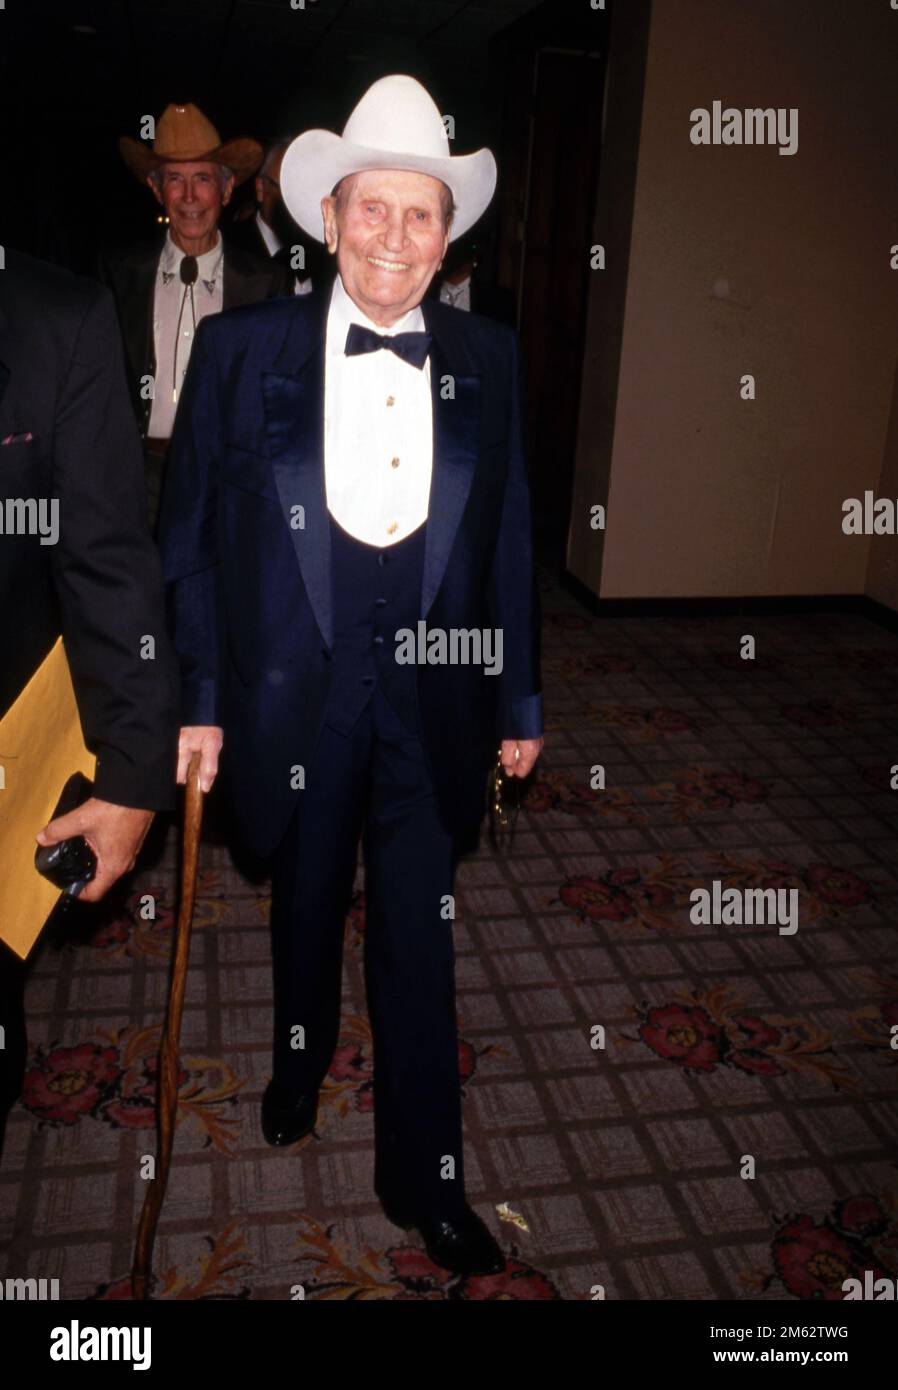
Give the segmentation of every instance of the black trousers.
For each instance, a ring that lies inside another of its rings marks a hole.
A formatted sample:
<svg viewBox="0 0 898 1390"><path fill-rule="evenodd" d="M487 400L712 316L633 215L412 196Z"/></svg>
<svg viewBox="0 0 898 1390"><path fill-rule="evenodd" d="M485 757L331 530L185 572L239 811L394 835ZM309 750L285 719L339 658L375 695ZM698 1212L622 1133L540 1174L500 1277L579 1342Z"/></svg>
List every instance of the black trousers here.
<svg viewBox="0 0 898 1390"><path fill-rule="evenodd" d="M274 979L274 1083L295 1094L313 1091L323 1083L339 1038L343 926L351 898L359 837L362 832L366 875L365 980L373 1038L375 1129L375 1190L382 1199L411 1214L456 1215L465 1202L452 923L445 901L452 892L457 856L454 841L441 825L420 739L406 728L378 686L349 736L324 726L293 819L273 861L271 930Z"/></svg>

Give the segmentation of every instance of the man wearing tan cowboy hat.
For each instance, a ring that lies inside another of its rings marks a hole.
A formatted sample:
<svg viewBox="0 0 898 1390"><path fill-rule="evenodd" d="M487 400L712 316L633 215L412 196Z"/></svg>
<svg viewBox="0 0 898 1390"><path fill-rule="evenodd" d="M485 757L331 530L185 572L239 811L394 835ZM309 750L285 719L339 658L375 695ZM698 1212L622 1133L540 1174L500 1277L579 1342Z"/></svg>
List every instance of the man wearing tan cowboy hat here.
<svg viewBox="0 0 898 1390"><path fill-rule="evenodd" d="M262 1101L262 1134L272 1145L293 1145L314 1128L319 1087L327 1075L339 1036L342 938L362 833L366 863L365 963L374 1060L375 1190L390 1220L421 1233L431 1260L458 1273L496 1273L505 1257L465 1196L453 952L454 870L477 840L497 743L508 775L526 776L542 748L538 621L521 416L519 343L513 329L423 299L451 240L477 221L493 196L497 169L490 151L451 157L440 113L423 86L407 75L377 81L360 100L340 137L319 129L298 136L284 156L280 180L288 212L337 258L333 288L208 319L201 325L176 423L161 525L161 548L183 678L179 779L198 749L204 787L212 786L220 759L241 833L255 853L271 857L274 988L273 1076Z"/></svg>
<svg viewBox="0 0 898 1390"><path fill-rule="evenodd" d="M136 247L101 258L100 277L113 289L128 360L132 397L144 441L151 524L155 524L166 457L180 391L198 324L204 317L238 305L292 292L292 278L285 268L223 241L218 225L222 209L230 201L234 187L254 174L262 159L262 149L254 139L237 139L223 145L216 129L195 105L169 105L157 122L153 144L122 136L118 147L131 172L151 189L169 221L166 233Z"/></svg>

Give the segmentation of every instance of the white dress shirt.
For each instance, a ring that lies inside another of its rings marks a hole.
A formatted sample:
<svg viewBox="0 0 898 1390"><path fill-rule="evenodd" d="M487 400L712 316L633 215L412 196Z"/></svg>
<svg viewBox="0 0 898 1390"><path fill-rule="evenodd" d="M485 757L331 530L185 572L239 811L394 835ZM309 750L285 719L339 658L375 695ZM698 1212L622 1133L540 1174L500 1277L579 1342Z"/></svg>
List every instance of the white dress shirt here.
<svg viewBox="0 0 898 1390"><path fill-rule="evenodd" d="M470 311L471 305L470 295L471 291L471 276L469 275L456 284L450 284L447 280L442 283L439 296L441 302L465 311Z"/></svg>
<svg viewBox="0 0 898 1390"><path fill-rule="evenodd" d="M427 518L433 458L433 411L430 386L430 356L420 370L387 349L347 357L344 350L349 326L354 322L383 335L425 330L425 321L419 304L388 329L381 328L366 317L349 297L338 274L334 282L327 319L325 385L325 479L328 510L340 526L356 539L383 548L397 543L417 529Z"/></svg>
<svg viewBox="0 0 898 1390"><path fill-rule="evenodd" d="M255 217L256 226L263 241L270 257L274 257L281 248L281 240L273 230L265 221L262 217L260 212L257 210Z"/></svg>
<svg viewBox="0 0 898 1390"><path fill-rule="evenodd" d="M156 368L148 434L152 437L169 438L172 432L178 399L189 360L196 328L202 318L221 311L223 302L223 245L220 231L215 247L197 258L198 274L192 288L185 287L180 278L180 264L185 254L174 243L168 230L156 272L153 326Z"/></svg>

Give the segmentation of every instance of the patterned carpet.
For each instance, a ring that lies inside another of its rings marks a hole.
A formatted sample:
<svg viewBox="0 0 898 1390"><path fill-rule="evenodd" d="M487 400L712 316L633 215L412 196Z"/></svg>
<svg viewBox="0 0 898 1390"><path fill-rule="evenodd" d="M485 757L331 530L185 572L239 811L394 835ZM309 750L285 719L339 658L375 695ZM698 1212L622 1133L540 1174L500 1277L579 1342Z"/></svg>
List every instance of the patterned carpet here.
<svg viewBox="0 0 898 1390"><path fill-rule="evenodd" d="M270 998L265 884L240 876L222 843L204 843L184 1026L177 1150L157 1245L155 1297L288 1299L295 1284L322 1299L589 1299L600 1284L608 1299L837 1299L849 1275L898 1276L898 1052L889 1043L898 1022L898 794L888 786L897 751L898 637L851 616L595 620L552 583L544 582L544 663L549 729L545 759L519 818L512 855L495 855L486 844L460 873L456 932L468 1195L509 1254L503 1275L458 1281L432 1265L415 1239L388 1224L373 1196L370 1044L361 973L364 909L361 877L347 928L343 1034L320 1105L318 1131L289 1152L269 1149L260 1135L259 1100L269 1074ZM174 842L170 831L161 851L108 909L54 933L37 958L28 987L31 1057L24 1102L12 1112L0 1180L1 1276L59 1277L62 1297L126 1298L133 1237L143 1192L139 1156L154 1150L152 1094L174 903ZM797 887L801 926L793 937L768 926L693 926L689 892L718 879L732 887ZM747 630L757 638L757 660L742 661L738 641ZM605 766L606 790L591 790L593 765ZM145 894L157 898L155 921L141 914Z"/></svg>

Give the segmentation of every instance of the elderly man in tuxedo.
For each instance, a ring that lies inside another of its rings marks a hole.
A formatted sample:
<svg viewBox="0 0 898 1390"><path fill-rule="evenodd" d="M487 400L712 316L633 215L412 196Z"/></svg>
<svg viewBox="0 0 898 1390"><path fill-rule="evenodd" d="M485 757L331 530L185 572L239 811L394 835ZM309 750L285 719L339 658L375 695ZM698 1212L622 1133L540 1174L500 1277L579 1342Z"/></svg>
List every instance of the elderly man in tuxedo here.
<svg viewBox="0 0 898 1390"><path fill-rule="evenodd" d="M496 184L491 152L451 157L439 110L414 78L397 74L374 83L355 108L342 134L309 130L285 153L281 181L288 211L335 256L338 272L330 292L261 304L204 321L199 330L175 429L161 535L175 643L182 663L184 709L179 778L194 750L201 754L201 781L209 788L221 764L248 847L272 858L273 1076L262 1101L263 1133L271 1144L293 1144L315 1126L317 1097L338 1040L343 930L361 833L366 863L365 967L374 1056L375 1189L389 1219L420 1232L433 1261L458 1273L495 1272L505 1264L499 1246L465 1198L452 931L453 877L460 855L476 843L497 743L508 775L526 776L543 745L537 610L521 421L519 345L512 329L423 299L450 242L483 214ZM415 664L407 662L411 633L418 641Z"/></svg>

